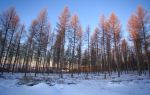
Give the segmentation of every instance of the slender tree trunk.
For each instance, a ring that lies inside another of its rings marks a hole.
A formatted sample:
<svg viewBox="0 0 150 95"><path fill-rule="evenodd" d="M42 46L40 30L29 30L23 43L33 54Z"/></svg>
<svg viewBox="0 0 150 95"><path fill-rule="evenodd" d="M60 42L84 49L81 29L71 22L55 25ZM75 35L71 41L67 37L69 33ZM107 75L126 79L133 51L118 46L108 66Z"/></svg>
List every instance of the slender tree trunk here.
<svg viewBox="0 0 150 95"><path fill-rule="evenodd" d="M8 23L6 29L6 30L4 38L2 42L2 47L0 55L0 64L2 64L2 60L3 58L2 59L4 50L5 47L5 43L7 38L8 27ZM3 70L1 72L3 75ZM3 67L2 69L4 69ZM3 66L4 65L2 65L2 66Z"/></svg>
<svg viewBox="0 0 150 95"><path fill-rule="evenodd" d="M15 30L11 31L13 32L10 39L7 51L6 52L6 56L4 60L3 67L4 69L5 67L5 66L7 59L10 47L11 47L11 45L14 33ZM9 62L8 64L10 64ZM2 73L3 75L3 72Z"/></svg>

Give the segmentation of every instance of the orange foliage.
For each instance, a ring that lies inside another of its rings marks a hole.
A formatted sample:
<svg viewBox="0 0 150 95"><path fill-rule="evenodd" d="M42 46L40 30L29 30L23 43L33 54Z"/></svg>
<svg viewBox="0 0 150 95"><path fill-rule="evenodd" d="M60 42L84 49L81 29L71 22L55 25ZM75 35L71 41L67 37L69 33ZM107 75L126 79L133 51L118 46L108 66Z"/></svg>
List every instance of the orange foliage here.
<svg viewBox="0 0 150 95"><path fill-rule="evenodd" d="M68 7L65 7L59 18L59 20L61 27L66 27L68 24L69 19L68 18L70 17L70 13Z"/></svg>
<svg viewBox="0 0 150 95"><path fill-rule="evenodd" d="M110 32L113 32L114 36L114 40L118 41L120 36L121 29L121 25L119 20L117 16L116 17L115 13L112 13L110 16L109 21L108 19L109 27L112 29L110 30L114 30Z"/></svg>
<svg viewBox="0 0 150 95"><path fill-rule="evenodd" d="M73 29L77 29L78 27L79 21L78 20L78 16L76 14L72 16L71 21L71 25Z"/></svg>

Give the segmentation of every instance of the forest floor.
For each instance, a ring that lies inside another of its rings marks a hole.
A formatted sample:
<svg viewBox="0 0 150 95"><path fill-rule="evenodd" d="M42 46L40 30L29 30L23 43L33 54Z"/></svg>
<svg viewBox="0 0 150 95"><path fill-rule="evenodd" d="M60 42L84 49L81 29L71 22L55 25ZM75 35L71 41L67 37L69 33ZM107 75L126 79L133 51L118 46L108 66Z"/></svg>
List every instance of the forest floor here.
<svg viewBox="0 0 150 95"><path fill-rule="evenodd" d="M121 77L117 77L117 73L114 73L110 76L107 75L106 79L104 79L104 75L102 74L89 74L88 78L87 76L86 78L86 74L82 74L78 75L76 73L72 79L70 75L71 74L64 74L63 78L59 78L59 76L55 74L49 74L51 75L43 74L38 74L37 77L34 77L34 74L30 74L26 75L29 77L24 77L24 74L18 73L17 74L5 73L2 75L0 75L0 95L150 95L150 79L148 75L146 75L138 76L136 72L132 73L131 72L128 74L122 74Z"/></svg>

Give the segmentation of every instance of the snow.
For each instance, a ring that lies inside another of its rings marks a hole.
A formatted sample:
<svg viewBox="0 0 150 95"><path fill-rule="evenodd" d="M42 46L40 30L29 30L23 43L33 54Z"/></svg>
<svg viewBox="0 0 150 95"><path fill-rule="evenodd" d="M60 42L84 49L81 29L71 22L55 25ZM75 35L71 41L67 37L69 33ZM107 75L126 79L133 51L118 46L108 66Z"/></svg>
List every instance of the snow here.
<svg viewBox="0 0 150 95"><path fill-rule="evenodd" d="M5 73L3 77L0 78L0 95L150 95L150 81L149 77L144 75L140 76L139 76L134 73L120 75L122 76L118 78L116 73L113 73L112 76L107 76L107 78L105 80L103 74L98 75L94 74L89 74L88 78L85 78L85 74L77 75L74 76L74 78L71 78L69 74L65 74L63 79L59 79L58 76L59 75L54 74L48 75L44 75L40 74L36 76L39 76L35 78L33 77L31 77L31 79L34 78L34 81L26 81L21 84L19 83L23 81L23 74L15 74L13 75ZM30 85L28 84L32 84L33 82L33 85L28 86ZM34 85L35 80L36 82ZM32 76L32 75L33 74L29 75Z"/></svg>

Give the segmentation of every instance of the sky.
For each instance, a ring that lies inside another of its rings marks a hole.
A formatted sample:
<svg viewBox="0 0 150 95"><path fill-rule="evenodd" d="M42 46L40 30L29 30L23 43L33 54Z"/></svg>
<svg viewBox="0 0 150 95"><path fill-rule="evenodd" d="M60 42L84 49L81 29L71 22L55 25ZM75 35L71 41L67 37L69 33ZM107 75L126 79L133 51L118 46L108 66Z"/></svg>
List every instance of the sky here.
<svg viewBox="0 0 150 95"><path fill-rule="evenodd" d="M0 0L0 13L4 12L6 10L10 7L15 7L17 12L20 17L21 23L24 23L26 26L27 31L29 27L30 26L33 19L37 18L37 17L39 13L43 8L47 8L48 14L48 18L50 21L53 30L56 26L57 21L58 23L58 17L66 5L69 8L71 15L76 14L80 17L79 18L81 24L83 28L83 30L85 30L88 24L90 26L91 32L98 26L100 20L100 16L103 15L107 18L109 17L112 12L115 12L121 22L123 34L122 32L123 39L124 38L128 39L127 24L128 20L131 15L131 14L135 12L138 5L140 5L148 11L150 11L150 0Z"/></svg>

